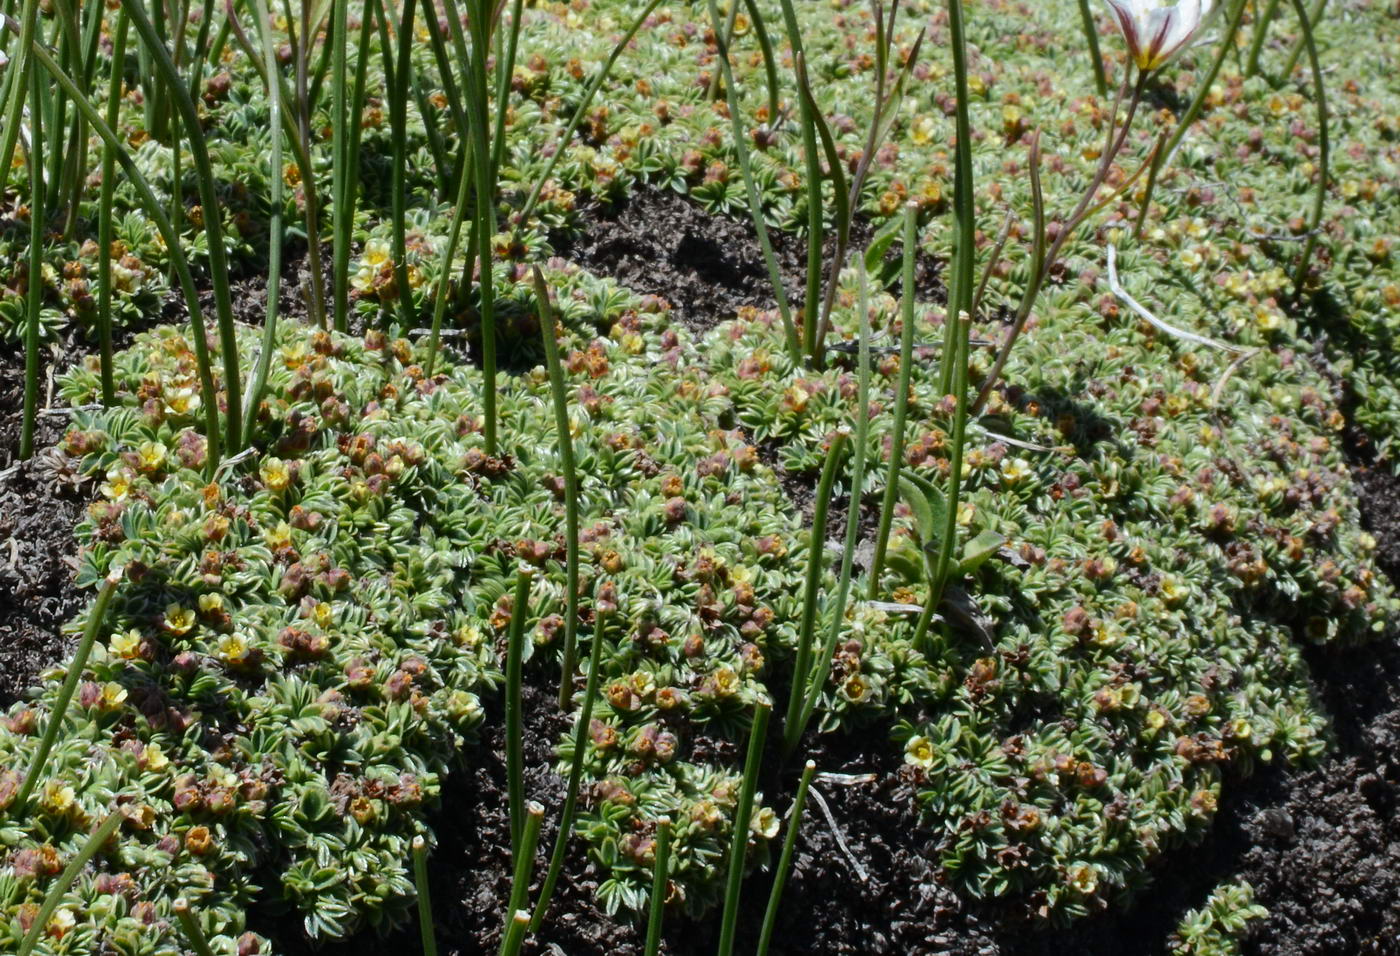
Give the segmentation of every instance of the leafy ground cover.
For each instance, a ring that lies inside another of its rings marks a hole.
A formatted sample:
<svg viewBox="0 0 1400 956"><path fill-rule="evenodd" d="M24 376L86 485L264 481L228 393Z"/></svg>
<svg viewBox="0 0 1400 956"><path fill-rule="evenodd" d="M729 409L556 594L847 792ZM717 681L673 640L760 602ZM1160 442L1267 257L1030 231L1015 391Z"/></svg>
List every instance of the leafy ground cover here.
<svg viewBox="0 0 1400 956"><path fill-rule="evenodd" d="M4 460L7 714L0 726L0 933L10 951L143 953L298 952L310 942L368 949L381 932L415 946L413 839L427 838L439 943L466 953L498 947L516 884L540 891L573 775L582 785L553 908L529 946L641 952L661 842L668 952L721 949L732 844L746 881L739 940L756 942L786 834L799 834L775 950L1119 951L1138 920L1171 952L1293 951L1391 951L1396 874L1394 733L1396 510L1396 100L1393 78L1347 52L1380 48L1394 11L1366 2L1328 7L1316 24L1330 109L1323 133L1306 59L1285 70L1300 32L1283 18L1261 35L1262 70L1250 70L1253 8L1191 126L1152 184L1129 179L1196 94L1211 44L1152 75L1107 183L1125 190L1081 226L1069 212L1101 158L1117 106L1098 92L1071 4L968 6L966 95L958 97L947 10L913 3L895 23L845 2L801 9L812 106L830 125L825 211L870 159L850 243L859 261L834 287L828 362L794 355L751 222L743 164L749 163L787 297L803 308L812 181L798 122L774 118L758 34L784 22L777 3L736 11L730 88L707 9L616 1L526 9L503 124L490 316L475 244L451 239L467 134L455 117L452 22L352 5L351 34L380 37L386 57L361 51L366 90L346 269L305 253L319 197L338 197L332 95L302 97L310 176L291 149L281 170L251 3L196 86L239 324L199 341L170 278L177 262L129 170L112 193L114 246L95 241L99 176L44 238L40 294L31 297L29 185L17 181L0 240L0 334L17 343L35 314L54 393L33 461ZM221 309L202 194L151 99L163 95L130 52L131 83L113 111L136 170L173 217L211 313ZM958 105L970 120L980 307L971 317L970 387L988 398L964 438L946 376ZM536 874L513 879L508 664L514 626L523 637L525 794L547 808ZM962 543L937 625L926 632L928 503L908 488L943 487L962 484L950 523ZM1060 256L999 381L992 359L1034 274L1036 178ZM819 669L806 733L775 717L758 775L744 773L754 716L802 694L803 649L816 633ZM883 28L910 75L887 140L866 158ZM264 359L242 451L212 448L206 419ZM540 334L553 335L530 265L538 264L556 305L569 463ZM887 543L878 530L902 390L909 422L900 457L906 478ZM638 15L643 23L564 147L558 145L599 64ZM292 80L309 39L291 8L265 21ZM20 447L21 359L2 363L5 456ZM123 827L73 879L59 874L117 805ZM91 341L108 314L120 333L109 402ZM903 295L898 228L913 203L919 267ZM315 297L345 281L348 310L317 329ZM1105 12L1099 23L1110 82L1128 67ZM105 63L122 19L85 18ZM779 43L780 98L793 113L795 57ZM789 814L806 758L819 770L806 811ZM59 626L98 641L76 669ZM569 572L574 472L581 571ZM122 582L81 611L82 594L119 570ZM269 293L286 305L277 327L259 328ZM112 269L112 308L102 308L93 275ZM441 306L448 334L439 353L427 332ZM1328 188L1317 229L1307 219L1318 182ZM729 123L738 108L749 149L739 154ZM401 116L394 75L416 85ZM574 631L590 674L574 674Z"/></svg>

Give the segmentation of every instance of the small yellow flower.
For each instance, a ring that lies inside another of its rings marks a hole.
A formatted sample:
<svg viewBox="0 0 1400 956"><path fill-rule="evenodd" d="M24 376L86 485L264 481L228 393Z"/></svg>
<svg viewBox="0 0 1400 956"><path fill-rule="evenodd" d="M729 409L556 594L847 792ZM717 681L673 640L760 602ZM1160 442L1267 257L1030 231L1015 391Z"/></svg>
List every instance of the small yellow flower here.
<svg viewBox="0 0 1400 956"><path fill-rule="evenodd" d="M377 270L386 264L392 261L392 255L389 243L381 239L371 239L366 243L361 262Z"/></svg>
<svg viewBox="0 0 1400 956"><path fill-rule="evenodd" d="M143 748L142 756L146 769L153 771L160 771L169 765L169 759L158 744L152 743Z"/></svg>
<svg viewBox="0 0 1400 956"><path fill-rule="evenodd" d="M928 737L920 735L913 737L906 743L905 754L905 763L925 769L931 769L935 763L936 752L931 741Z"/></svg>
<svg viewBox="0 0 1400 956"><path fill-rule="evenodd" d="M764 806L756 809L751 817L750 832L766 840L771 840L778 835L780 824L778 816L771 808Z"/></svg>
<svg viewBox="0 0 1400 956"><path fill-rule="evenodd" d="M42 807L51 814L58 815L66 814L74 808L76 799L76 794L72 786L53 779L46 784L40 800Z"/></svg>
<svg viewBox="0 0 1400 956"><path fill-rule="evenodd" d="M259 473L264 485L271 491L280 492L286 489L291 481L291 470L286 462L276 457L267 457L260 463Z"/></svg>
<svg viewBox="0 0 1400 956"><path fill-rule="evenodd" d="M1007 484L1015 485L1031 475L1031 468L1025 460L1020 458L1009 458L1003 460L1000 467L1002 478Z"/></svg>
<svg viewBox="0 0 1400 956"><path fill-rule="evenodd" d="M1110 647L1118 643L1122 636L1121 631L1114 625L1105 621L1100 621L1095 625L1092 638L1093 643L1100 647Z"/></svg>
<svg viewBox="0 0 1400 956"><path fill-rule="evenodd" d="M109 643L111 651L122 659L130 660L139 656L142 636L139 630L131 629L123 633L116 633L111 636Z"/></svg>
<svg viewBox="0 0 1400 956"><path fill-rule="evenodd" d="M292 542L291 529L288 523L284 521L273 527L265 530L264 537L266 543L271 550L277 550L291 546Z"/></svg>
<svg viewBox="0 0 1400 956"><path fill-rule="evenodd" d="M936 124L932 117L927 115L920 115L913 122L910 135L912 142L916 145L927 145L932 142L936 134Z"/></svg>
<svg viewBox="0 0 1400 956"><path fill-rule="evenodd" d="M165 393L165 412L172 416L185 416L191 414L199 407L200 398L193 388L176 388Z"/></svg>
<svg viewBox="0 0 1400 956"><path fill-rule="evenodd" d="M793 384L783 393L784 405L793 412L800 414L806 409L811 394L799 384Z"/></svg>
<svg viewBox="0 0 1400 956"><path fill-rule="evenodd" d="M107 480L102 484L100 489L104 496L113 501L121 501L126 499L131 492L133 475L128 469L120 466L115 466L106 473Z"/></svg>
<svg viewBox="0 0 1400 956"><path fill-rule="evenodd" d="M167 457L166 448L161 444L151 441L145 441L137 448L137 456L140 470L147 473L159 471L164 465Z"/></svg>
<svg viewBox="0 0 1400 956"><path fill-rule="evenodd" d="M1085 864L1079 864L1069 868L1067 874L1070 886L1075 891L1085 896L1092 895L1097 889L1098 876L1096 866Z"/></svg>
<svg viewBox="0 0 1400 956"><path fill-rule="evenodd" d="M128 692L124 687L114 682L108 682L103 685L100 699L98 703L99 708L105 710L118 710L127 698Z"/></svg>
<svg viewBox="0 0 1400 956"><path fill-rule="evenodd" d="M1282 323L1282 317L1278 309L1261 303L1254 311L1254 315L1257 328L1263 332L1272 332L1278 330Z"/></svg>
<svg viewBox="0 0 1400 956"><path fill-rule="evenodd" d="M454 690L448 697L446 704L448 715L459 722L474 721L482 716L483 711L479 698L475 695L462 690Z"/></svg>
<svg viewBox="0 0 1400 956"><path fill-rule="evenodd" d="M218 654L221 659L232 666L240 666L248 662L251 654L251 649L247 641L241 634L224 635L220 640L218 646Z"/></svg>
<svg viewBox="0 0 1400 956"><path fill-rule="evenodd" d="M316 623L322 627L329 627L333 623L334 617L334 609L331 603L325 602L318 602L313 611L313 617Z"/></svg>
<svg viewBox="0 0 1400 956"><path fill-rule="evenodd" d="M184 635L192 629L196 621L196 616L194 611L177 604L171 604L166 607L164 618L164 624L167 630L177 635Z"/></svg>
<svg viewBox="0 0 1400 956"><path fill-rule="evenodd" d="M76 926L76 918L71 908L63 907L56 911L50 919L46 927L46 931L51 937L62 938Z"/></svg>
<svg viewBox="0 0 1400 956"><path fill-rule="evenodd" d="M305 364L310 353L304 341L299 340L282 348L283 363L288 370L295 370Z"/></svg>

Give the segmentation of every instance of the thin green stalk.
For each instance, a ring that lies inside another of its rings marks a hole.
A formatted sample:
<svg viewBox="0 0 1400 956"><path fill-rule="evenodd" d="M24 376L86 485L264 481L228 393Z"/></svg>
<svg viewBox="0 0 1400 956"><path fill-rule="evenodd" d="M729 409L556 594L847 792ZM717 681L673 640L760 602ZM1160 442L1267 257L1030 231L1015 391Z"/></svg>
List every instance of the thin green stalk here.
<svg viewBox="0 0 1400 956"><path fill-rule="evenodd" d="M62 178L53 209L65 209L64 238L72 240L77 226L79 209L87 171L88 134L85 121L80 110L75 109L70 126ZM91 88L91 77L85 55L86 46L83 29L71 0L60 0L54 4L63 24L65 48L71 46L70 61L75 64L84 89Z"/></svg>
<svg viewBox="0 0 1400 956"><path fill-rule="evenodd" d="M314 65L309 65L309 87L307 92L306 103L314 105L320 103L325 80L329 73L334 47L338 34L335 33L334 26L330 21L331 6L335 0L319 0L313 22L316 26L309 34L314 37L319 32L321 25L325 24L325 37Z"/></svg>
<svg viewBox="0 0 1400 956"><path fill-rule="evenodd" d="M233 35L253 64L265 86L275 85L279 87L280 111L270 115L269 122L280 122L285 128L286 142L290 144L297 169L303 172L301 179L305 211L303 221L309 254L308 272L309 276L308 312L312 322L318 328L325 329L327 325L323 269L319 254L322 247L320 235L320 200L315 177L304 172L316 168L307 117L308 109L299 94L289 89L280 68L268 72L261 56L231 11L229 21ZM305 85L298 80L298 87ZM291 38L295 44L295 32Z"/></svg>
<svg viewBox="0 0 1400 956"><path fill-rule="evenodd" d="M853 211L858 209L865 182L877 154L897 118L905 86L915 64L925 36L924 30L920 31L892 86L887 86L886 68L894 43L895 15L899 6L894 4L887 29L884 23L882 8L875 4L877 77L875 87L875 107L857 166L847 187L840 170L842 163L836 151L829 127L816 104L807 75L805 61L798 60L797 70L800 93L807 99L812 117L826 154L834 189L834 219L836 226L836 245L819 312L816 337L811 350L819 366L825 362L825 341L830 328L830 316L838 292L841 268L845 261L850 236Z"/></svg>
<svg viewBox="0 0 1400 956"><path fill-rule="evenodd" d="M721 61L727 61L727 51L733 39L739 8L738 0L731 0L730 7L727 15L722 23L715 21L714 28L716 45ZM713 102L717 100L720 89L720 80L724 72L716 72L711 75L705 96L706 102Z"/></svg>
<svg viewBox="0 0 1400 956"><path fill-rule="evenodd" d="M269 160L270 210L267 277L268 281L266 315L260 350L248 394L244 432L251 442L276 343L279 312L283 241L283 129L277 118L281 110L281 88L279 82L266 83L269 98L271 147ZM271 34L265 0L252 0L259 26L261 48L264 59L264 68L270 78L277 72L276 49Z"/></svg>
<svg viewBox="0 0 1400 956"><path fill-rule="evenodd" d="M437 956L437 949L432 910L427 864L427 843L423 836L417 835L412 840L412 855L419 924L423 956Z"/></svg>
<svg viewBox="0 0 1400 956"><path fill-rule="evenodd" d="M1110 113L1105 146L1089 185L1075 207L1063 221L1059 232L1045 252L1043 201L1035 197L1036 247L1032 257L1030 276L1007 334L968 414L975 419L985 406L1026 323L1046 277L1058 259L1062 247L1077 231L1088 216L1102 208L1112 197L1098 201L1097 195L1125 142L1137 109L1141 103L1149 74L1140 72L1134 82L1130 62ZM1033 144L1030 171L1033 198L1039 194L1038 136ZM1116 121L1119 105L1131 86L1132 94L1121 128ZM944 351L945 363L940 380L946 395L951 387L951 371L946 363L949 352ZM1115 187L1115 193L1127 189L1144 169L1140 169ZM950 345L957 332L950 327L945 333L945 347Z"/></svg>
<svg viewBox="0 0 1400 956"><path fill-rule="evenodd" d="M525 808L525 813L519 845L514 852L514 865L511 891L507 913L528 912L527 906L529 887L534 869L535 856L545 808L540 803L532 801ZM506 951L503 945L502 954Z"/></svg>
<svg viewBox="0 0 1400 956"><path fill-rule="evenodd" d="M474 166L464 164L458 175L458 191L447 239L442 252L434 296L434 305L426 365L426 373L429 378L433 375L440 345L441 328L445 314L450 287L451 269L469 207L470 191L475 180L473 174ZM469 253L467 260L469 270L472 257ZM469 152L472 146L468 142L465 146Z"/></svg>
<svg viewBox="0 0 1400 956"><path fill-rule="evenodd" d="M44 771L51 751L61 730L69 706L81 680L85 666L102 624L112 597L123 577L121 569L117 568L108 573L99 589L89 613L81 638L73 656L66 666L66 676L53 703L48 721L14 802L15 814L22 817Z"/></svg>
<svg viewBox="0 0 1400 956"><path fill-rule="evenodd" d="M756 951L756 956L766 956L775 930L781 899L791 868L795 845L810 784L816 768L815 762L809 759L804 767L789 815L788 829L783 844L762 926L760 938Z"/></svg>
<svg viewBox="0 0 1400 956"><path fill-rule="evenodd" d="M957 544L958 515L968 407L968 351L967 344L971 323L970 314L961 311L956 322L957 330L955 354L944 358L956 363L953 388L956 399L950 443L950 454L947 490L945 494L946 510L944 527L940 538L935 566L925 611L935 613L940 604L951 570L951 560ZM923 635L931 617L926 617L920 620L921 629L916 630L914 642L916 647L921 646Z"/></svg>
<svg viewBox="0 0 1400 956"><path fill-rule="evenodd" d="M28 64L30 49L36 40L38 5L38 0L25 0L19 26L19 44L5 71L7 95L3 116L4 120L4 139L0 151L0 196L7 190L20 129L23 123L24 100L29 91L28 84L30 70ZM12 29L14 23L7 21Z"/></svg>
<svg viewBox="0 0 1400 956"><path fill-rule="evenodd" d="M67 98L63 91L58 89L47 89L46 93L47 99L43 126L49 138L49 143L45 154L48 168L44 181L46 190L45 204L49 209L58 210L61 197L64 161L69 152L64 141L67 128ZM77 54L70 39L70 32L65 26L67 18L59 14L54 25L54 35L50 45L57 48L61 59L71 65Z"/></svg>
<svg viewBox="0 0 1400 956"><path fill-rule="evenodd" d="M520 952L527 930L531 929L532 922L530 914L527 910L522 909L515 911L507 928L501 949L501 956L515 956Z"/></svg>
<svg viewBox="0 0 1400 956"><path fill-rule="evenodd" d="M227 258L224 246L220 204L216 190L216 182L197 111L187 89L183 85L166 49L159 39L139 0L120 0L143 43L150 51L157 68L168 84L171 95L184 126L196 172L200 194L204 228L207 235L210 279L213 287L224 373L225 402L227 407L225 438L226 446L235 451L243 448L241 433L242 403L238 350L233 318ZM217 406L218 396L210 393L207 400Z"/></svg>
<svg viewBox="0 0 1400 956"><path fill-rule="evenodd" d="M756 788L761 767L771 703L765 699L756 702L750 732L747 757L734 818L726 887L719 942L717 952L718 956L731 956L737 928L738 913Z"/></svg>
<svg viewBox="0 0 1400 956"><path fill-rule="evenodd" d="M511 11L511 24L507 35L504 59L498 59L495 104L495 126L492 138L491 169L492 182L496 180L501 165L506 136L505 131L508 104L516 58L523 11L523 0L513 0Z"/></svg>
<svg viewBox="0 0 1400 956"><path fill-rule="evenodd" d="M164 142L169 121L169 108L167 92L165 88L168 78L160 72L155 63L156 51L152 49L147 49L151 57L150 73L154 98L153 124L149 129L152 138ZM157 0L151 15L154 35L157 39L157 45L164 49L167 38L165 19L165 0Z"/></svg>
<svg viewBox="0 0 1400 956"><path fill-rule="evenodd" d="M1307 42L1308 34L1300 30L1298 37L1295 39L1284 69L1280 75L1286 79L1291 77ZM1326 8L1327 0L1315 0L1307 18L1309 24L1315 28Z"/></svg>
<svg viewBox="0 0 1400 956"><path fill-rule="evenodd" d="M1248 0L1234 0L1228 23L1213 60L1206 73L1197 84L1196 92L1186 111L1182 115L1164 147L1155 154L1149 171L1144 198L1137 229L1140 236L1147 209L1150 205L1159 169L1174 153L1184 135L1200 114L1208 97L1225 59L1234 47L1234 39L1239 29Z"/></svg>
<svg viewBox="0 0 1400 956"><path fill-rule="evenodd" d="M577 650L579 562L579 486L566 399L564 373L557 345L557 321L552 307L548 288L538 266L532 266L533 281L540 312L542 337L548 370L559 452L565 489L566 532L566 616L561 681L559 696L560 707L567 710L571 700Z"/></svg>
<svg viewBox="0 0 1400 956"><path fill-rule="evenodd" d="M720 40L719 45L719 60L723 77L734 146L745 185L751 219L761 248L783 327L786 347L794 366L801 363L801 347L782 279L781 271L774 253L763 211L761 195L754 176L742 121L743 108L741 94L735 81L728 58L728 47ZM717 36L720 29L719 12L716 0L709 0L709 11Z"/></svg>
<svg viewBox="0 0 1400 956"><path fill-rule="evenodd" d="M231 31L231 23L226 16L220 23L219 29L215 33L213 39L204 58L206 64L213 66L221 62Z"/></svg>
<svg viewBox="0 0 1400 956"><path fill-rule="evenodd" d="M412 290L409 284L406 235L407 121L408 100L411 81L414 14L418 5L410 1L404 3L397 38L397 61L389 99L390 121L392 141L391 203L393 266L401 322L406 330L414 325ZM386 59L391 55L386 47Z"/></svg>
<svg viewBox="0 0 1400 956"><path fill-rule="evenodd" d="M523 229L531 216L542 192L554 170L566 151L566 147L587 111L595 95L610 72L617 59L653 11L659 4L661 0L649 0L646 6L633 21L628 30L616 44L591 81L565 129L556 143L554 150L544 168L535 181L525 203L517 216L517 229Z"/></svg>
<svg viewBox="0 0 1400 956"><path fill-rule="evenodd" d="M332 324L337 331L345 331L349 288L348 264L353 221L345 202L347 185L350 178L350 157L348 153L350 80L348 61L349 0L334 0L331 12L332 72L332 255L333 259ZM363 20L368 21L368 11L362 11Z"/></svg>
<svg viewBox="0 0 1400 956"><path fill-rule="evenodd" d="M171 124L170 133L171 167L170 214L172 224L178 233L183 231L184 200L181 137L180 124ZM182 68L184 52L182 48L183 26L177 11L172 60L177 72ZM174 278L173 260L168 278L173 284ZM163 5L163 0L156 0L158 6Z"/></svg>
<svg viewBox="0 0 1400 956"><path fill-rule="evenodd" d="M46 193L44 182L43 155L43 84L32 83L31 94L29 155L30 209L30 243L27 272L25 343L25 379L23 399L23 414L19 455L22 460L32 456L36 428L40 365L40 332L44 295L43 258Z"/></svg>
<svg viewBox="0 0 1400 956"><path fill-rule="evenodd" d="M904 452L909 390L911 386L915 316L915 260L917 249L917 203L906 203L904 219L901 296L901 333L899 366L889 460L873 557L869 574L867 599L875 600L878 595L898 493L898 484Z"/></svg>
<svg viewBox="0 0 1400 956"><path fill-rule="evenodd" d="M762 56L764 66L767 92L767 125L770 130L778 129L780 111L779 86L776 58L765 20L755 0L744 0Z"/></svg>
<svg viewBox="0 0 1400 956"><path fill-rule="evenodd" d="M349 289L349 263L352 249L353 231L359 184L358 152L363 129L361 121L365 99L373 17L367 4L362 16L353 88L350 99L350 114L348 118L347 142L343 146L344 154L341 158L344 181L335 199L341 218L334 228L337 245L333 246L333 273L336 285L336 302L333 319L337 330L343 332L348 329Z"/></svg>
<svg viewBox="0 0 1400 956"><path fill-rule="evenodd" d="M959 314L970 311L974 284L975 246L975 212L969 110L968 69L962 0L948 0L948 8L956 95L954 212L955 228L953 261L949 283L949 292L942 367L940 371L940 393L946 395L954 388L956 367L965 366L965 345L958 340L962 330Z"/></svg>
<svg viewBox="0 0 1400 956"><path fill-rule="evenodd" d="M1097 29L1090 6L1089 0L1079 0L1079 8L1083 27L1094 72L1097 95L1101 98L1107 96L1108 88L1101 54L1099 46Z"/></svg>
<svg viewBox="0 0 1400 956"><path fill-rule="evenodd" d="M575 726L572 755L564 805L561 814L558 832L548 868L530 924L532 933L538 930L549 908L554 889L562 869L568 842L572 834L578 797L583 774L583 764L589 742L589 733L594 705L598 690L601 655L608 615L616 608L606 606L603 601L595 601L595 617L588 673L581 706Z"/></svg>
<svg viewBox="0 0 1400 956"><path fill-rule="evenodd" d="M300 4L302 25L300 39L293 33L296 114L298 119L297 132L301 144L299 166L301 173L301 185L305 202L305 224L308 249L309 309L312 322L318 329L327 328L326 294L320 225L321 206L315 174L314 141L311 126L315 103L310 86L309 52L321 17L326 11L318 6L317 19L313 25L312 3L304 1ZM285 0L288 10L287 19L289 27L292 22L292 0ZM273 72L280 79L280 71Z"/></svg>
<svg viewBox="0 0 1400 956"><path fill-rule="evenodd" d="M101 179L99 204L98 309L97 318L101 385L104 405L110 406L116 402L113 369L112 293L113 196L115 188L116 150L104 143L102 154ZM106 122L114 130L119 121L128 25L125 11L119 9L111 29L112 55L106 106Z"/></svg>
<svg viewBox="0 0 1400 956"><path fill-rule="evenodd" d="M464 69L467 85L467 101L475 183L475 205L472 230L477 256L477 271L483 386L483 435L487 453L495 455L497 447L497 357L495 315L495 296L492 240L495 230L496 184L492 175L489 115L489 90L486 61L490 45L489 26L491 6L490 0L474 0L468 25L471 33L472 54Z"/></svg>
<svg viewBox="0 0 1400 956"><path fill-rule="evenodd" d="M91 833L80 849L50 888L35 918L18 951L18 956L30 956L39 940L47 930L51 918L80 873L93 857L114 835L125 817L123 810L117 809L110 812L101 825Z"/></svg>
<svg viewBox="0 0 1400 956"><path fill-rule="evenodd" d="M814 635L823 567L822 556L824 550L826 521L832 490L845 442L849 437L849 429L842 428L833 433L815 498L808 549L802 609L789 699L784 722L783 755L785 759L794 751L800 735L800 717L811 669Z"/></svg>
<svg viewBox="0 0 1400 956"><path fill-rule="evenodd" d="M505 708L506 760L512 845L512 850L519 858L524 819L522 665L526 622L533 570L523 564L517 571L508 640L505 673Z"/></svg>
<svg viewBox="0 0 1400 956"><path fill-rule="evenodd" d="M199 95L206 64L206 57L212 33L212 23L215 17L217 4L214 0L205 0L202 10L200 26L195 38L190 65L190 81L188 85L192 96Z"/></svg>
<svg viewBox="0 0 1400 956"><path fill-rule="evenodd" d="M444 202L450 193L454 181L452 164L449 160L440 130L437 112L429 101L420 72L415 70L412 74L413 95L423 123L429 150L438 180L438 198Z"/></svg>
<svg viewBox="0 0 1400 956"><path fill-rule="evenodd" d="M1140 239L1150 210L1151 200L1158 174L1164 160L1163 152L1167 136L1165 130L1159 133L1153 151L1148 170L1148 175L1145 185L1143 199L1139 207L1137 219L1134 230L1134 235Z"/></svg>
<svg viewBox="0 0 1400 956"><path fill-rule="evenodd" d="M1306 282L1311 257L1316 245L1321 228L1326 196L1329 186L1330 141L1328 127L1328 113L1324 80L1310 20L1301 0L1292 0L1303 34L1314 82L1319 129L1318 182L1310 217L1308 233L1294 273L1295 294L1300 294Z"/></svg>
<svg viewBox="0 0 1400 956"><path fill-rule="evenodd" d="M1270 26L1280 4L1280 0L1268 0L1268 4L1254 24L1252 39L1246 61L1244 74L1247 79L1257 74L1263 46Z"/></svg>
<svg viewBox="0 0 1400 956"><path fill-rule="evenodd" d="M198 921L185 898L181 897L175 900L172 907L190 946L196 956L215 956Z"/></svg>
<svg viewBox="0 0 1400 956"><path fill-rule="evenodd" d="M654 840L653 878L649 903L649 912L644 956L657 956L659 951L668 885L672 821L670 817L664 816L657 821Z"/></svg>
<svg viewBox="0 0 1400 956"><path fill-rule="evenodd" d="M803 334L802 345L808 352L809 362L819 365L822 358L815 352L821 288L823 225L822 179L815 124L810 105L805 98L799 98L799 118L802 137L806 179L807 207L807 257L805 295L803 305ZM803 68L799 60L806 61L799 22L791 0L780 0L786 30L797 69Z"/></svg>
<svg viewBox="0 0 1400 956"><path fill-rule="evenodd" d="M440 86L448 102L453 129L458 131L459 138L465 141L467 137L468 121L461 99L461 95L453 72L444 37L433 0L422 0L424 21L428 31L431 49L438 67Z"/></svg>
<svg viewBox="0 0 1400 956"><path fill-rule="evenodd" d="M119 139L90 102L79 93L77 85L53 59L42 45L36 42L31 45L30 51L43 69L59 84L67 89L86 116L90 126L114 152L129 181L136 190L146 212L164 241L170 256L176 257L179 282L191 320L191 333L203 400L208 448L206 470L212 475L221 458L221 439L218 423L218 406L207 343L206 327L197 289L186 258L162 205Z"/></svg>
<svg viewBox="0 0 1400 956"><path fill-rule="evenodd" d="M870 356L869 347L869 307L864 256L857 256L859 329L858 336L858 381L855 441L846 527L836 593L831 612L831 622L826 641L813 666L813 673L806 686L805 699L794 738L798 738L810 722L830 672L833 656L845 619L845 611L849 598L855 553L858 542L869 428Z"/></svg>

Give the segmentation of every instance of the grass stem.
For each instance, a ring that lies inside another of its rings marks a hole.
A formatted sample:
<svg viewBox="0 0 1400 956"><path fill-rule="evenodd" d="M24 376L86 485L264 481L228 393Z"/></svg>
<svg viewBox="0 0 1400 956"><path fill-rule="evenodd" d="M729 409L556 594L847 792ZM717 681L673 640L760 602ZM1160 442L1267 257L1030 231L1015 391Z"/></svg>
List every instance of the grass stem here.
<svg viewBox="0 0 1400 956"><path fill-rule="evenodd" d="M437 956L437 951L427 866L427 843L423 836L417 835L412 840L412 855L418 914L423 956Z"/></svg>
<svg viewBox="0 0 1400 956"><path fill-rule="evenodd" d="M781 898L791 871L793 855L809 788L816 768L815 762L809 759L804 767L788 818L788 826L765 912L759 941L756 951L757 956L766 956L770 947L780 908Z"/></svg>
<svg viewBox="0 0 1400 956"><path fill-rule="evenodd" d="M574 672L576 668L579 584L579 486L565 388L564 373L557 345L557 324L548 289L538 266L533 266L533 279L541 320L541 331L548 371L565 493L566 531L566 616L559 703L561 708L567 710L572 698Z"/></svg>
<svg viewBox="0 0 1400 956"><path fill-rule="evenodd" d="M747 756L734 817L723 911L717 952L718 956L731 956L737 929L738 912L747 853L755 793L761 767L771 703L765 699L756 702L750 731Z"/></svg>
<svg viewBox="0 0 1400 956"><path fill-rule="evenodd" d="M657 821L654 840L653 878L650 898L646 940L644 956L655 956L659 951L669 879L670 844L673 823L670 817L664 816Z"/></svg>

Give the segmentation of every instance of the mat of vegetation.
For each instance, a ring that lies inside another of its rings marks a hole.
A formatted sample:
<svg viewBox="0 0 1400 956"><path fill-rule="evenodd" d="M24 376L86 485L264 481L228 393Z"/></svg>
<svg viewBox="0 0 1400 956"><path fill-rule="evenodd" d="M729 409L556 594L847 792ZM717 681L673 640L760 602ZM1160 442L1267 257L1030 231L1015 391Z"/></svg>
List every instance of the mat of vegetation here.
<svg viewBox="0 0 1400 956"><path fill-rule="evenodd" d="M519 49L492 48L500 154L482 166L471 90L490 46L447 4L348 4L341 38L326 10L173 3L160 17L199 127L183 129L138 23L144 3L73 8L60 0L35 21L117 127L124 171L51 148L48 195L34 196L23 133L0 223L0 335L19 358L0 361L1 550L0 949L60 953L301 952L306 947L418 946L413 901L430 884L438 943L449 952L511 951L509 910L559 889L527 949L644 952L648 914L665 912L665 952L698 953L759 940L774 873L789 875L773 951L1117 952L1144 925L1154 952L1391 952L1397 886L1395 641L1397 374L1400 90L1379 61L1395 12L1376 2L1318 4L1306 35L1274 5L1227 4L1183 58L1135 75L1107 11L1097 18L1108 87L1098 91L1075 4L968 3L963 24L938 4L804 6L800 58L781 3L663 6L630 0L515 5ZM20 462L25 354L43 371L36 457ZM546 807L535 871L516 875L520 797ZM89 140L71 104L48 92L49 146ZM1199 116L1157 170L1152 161L1199 92ZM971 177L972 243L959 238L958 170ZM496 188L459 235L470 183L484 175ZM949 321L950 303L972 300L961 264L981 279L968 322ZM1322 113L1306 47L1316 40L1328 99ZM512 740L523 742L524 794L513 789ZM95 342L113 328L120 348L104 369ZM104 101L114 49L128 78ZM83 632L97 641L76 668L68 657ZM802 136L807 112L824 117L821 142ZM773 232L770 269L751 211ZM415 885L415 838L433 861ZM905 217L917 236L901 276ZM48 226L30 242L36 200Z"/></svg>

